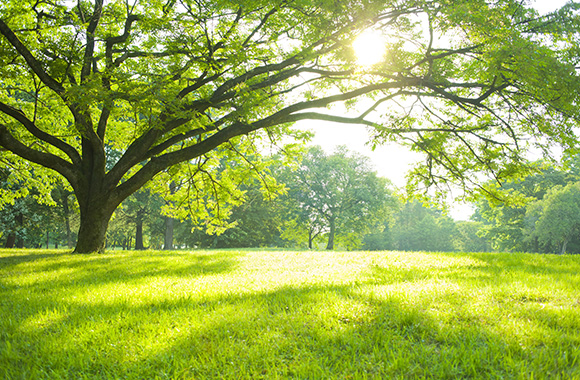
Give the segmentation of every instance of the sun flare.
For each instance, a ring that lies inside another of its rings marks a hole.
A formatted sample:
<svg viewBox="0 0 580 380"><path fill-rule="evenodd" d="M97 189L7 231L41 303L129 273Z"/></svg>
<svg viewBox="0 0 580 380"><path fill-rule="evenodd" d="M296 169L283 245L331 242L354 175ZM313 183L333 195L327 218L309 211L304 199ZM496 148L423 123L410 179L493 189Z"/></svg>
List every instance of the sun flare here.
<svg viewBox="0 0 580 380"><path fill-rule="evenodd" d="M371 30L366 30L355 39L352 45L358 64L362 66L371 66L380 62L385 57L385 38L379 31Z"/></svg>

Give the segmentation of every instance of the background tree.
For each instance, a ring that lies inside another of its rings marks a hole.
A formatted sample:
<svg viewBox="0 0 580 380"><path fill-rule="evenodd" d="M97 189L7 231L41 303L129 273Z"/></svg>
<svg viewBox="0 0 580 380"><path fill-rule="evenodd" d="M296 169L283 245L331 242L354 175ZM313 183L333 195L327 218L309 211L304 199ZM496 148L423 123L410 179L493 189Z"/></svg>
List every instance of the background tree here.
<svg viewBox="0 0 580 380"><path fill-rule="evenodd" d="M327 240L326 249L334 249L336 239L341 240L343 247L352 248L361 244L360 239L373 227L386 218L388 197L386 180L379 178L371 168L368 158L348 151L345 147L338 147L335 153L327 156L320 147L312 147L306 154L288 186L288 196L294 200L294 218L288 220L292 231L297 228L305 231L308 236L309 248L312 248L313 236L319 231L324 230ZM287 232L284 237L289 237Z"/></svg>
<svg viewBox="0 0 580 380"><path fill-rule="evenodd" d="M235 224L220 234L209 235L199 228L192 234L193 244L200 247L215 248L269 247L279 247L284 245L280 235L283 211L277 198L265 196L259 182L258 181L245 188L245 202L233 208L230 218ZM190 231L192 228L191 223L187 223Z"/></svg>
<svg viewBox="0 0 580 380"><path fill-rule="evenodd" d="M556 13L542 17L516 0L408 1L330 1L258 0L242 3L227 0L211 1L93 0L37 2L5 0L0 7L0 143L5 161L18 164L25 160L54 171L66 179L73 189L79 206L80 220L76 253L103 251L108 223L118 205L148 182L160 176L165 184L178 177L193 181L189 188L197 187L212 196L215 181L200 164L225 156L232 161L261 136L271 140L291 133L290 124L305 118L368 125L376 142L399 140L426 155L425 163L414 170L412 187L445 186L452 181L466 188L478 183L482 169L499 181L516 174L526 162L522 155L539 139L541 150L546 137L567 149L578 142L573 130L578 120L578 4L571 3ZM375 30L387 37L385 59L373 66L363 66L353 54L352 41L364 31ZM372 97L372 105L354 116L340 116L315 111L339 103L347 106L360 97ZM123 154L109 171L109 146ZM217 220L210 211L207 220Z"/></svg>
<svg viewBox="0 0 580 380"><path fill-rule="evenodd" d="M559 246L561 255L566 253L567 245L573 237L579 238L580 234L580 182L575 182L562 187L556 187L550 190L542 200L538 202L537 206L540 210L540 215L536 223L536 232L541 242L548 244L554 244Z"/></svg>
<svg viewBox="0 0 580 380"><path fill-rule="evenodd" d="M456 233L455 224L451 218L443 214L440 210L424 206L421 202L415 200L403 204L395 216L395 221L392 229L393 243L394 248L398 250L411 251L454 251L453 237Z"/></svg>
<svg viewBox="0 0 580 380"><path fill-rule="evenodd" d="M62 233L65 243L68 248L73 248L73 232L71 226L71 217L73 210L73 206L71 206L71 196L73 193L61 184L59 184L52 190L52 197L56 204L57 210L55 214L57 220L61 221L62 228L63 232Z"/></svg>
<svg viewBox="0 0 580 380"><path fill-rule="evenodd" d="M483 236L481 236L481 231L483 227L483 223L474 221L460 221L456 223L456 233L453 238L456 250L463 252L490 252L492 249L490 241Z"/></svg>
<svg viewBox="0 0 580 380"><path fill-rule="evenodd" d="M559 186L563 186L577 179L573 172L557 169L543 161L535 162L535 172L520 180L506 182L494 192L499 196L494 199L480 199L477 204L474 217L477 220L483 222L481 229L481 235L492 242L494 249L501 250L539 252L543 250L535 230L540 210L533 205L543 199L550 189Z"/></svg>

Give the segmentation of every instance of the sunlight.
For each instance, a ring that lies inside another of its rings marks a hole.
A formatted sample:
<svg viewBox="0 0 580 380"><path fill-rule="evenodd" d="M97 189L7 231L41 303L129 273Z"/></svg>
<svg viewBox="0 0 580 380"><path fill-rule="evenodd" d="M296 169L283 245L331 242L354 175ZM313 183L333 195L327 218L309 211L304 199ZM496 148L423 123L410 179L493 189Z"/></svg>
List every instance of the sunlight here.
<svg viewBox="0 0 580 380"><path fill-rule="evenodd" d="M379 31L373 30L366 30L355 39L352 45L358 64L364 66L371 66L377 64L384 58L385 52L385 38Z"/></svg>

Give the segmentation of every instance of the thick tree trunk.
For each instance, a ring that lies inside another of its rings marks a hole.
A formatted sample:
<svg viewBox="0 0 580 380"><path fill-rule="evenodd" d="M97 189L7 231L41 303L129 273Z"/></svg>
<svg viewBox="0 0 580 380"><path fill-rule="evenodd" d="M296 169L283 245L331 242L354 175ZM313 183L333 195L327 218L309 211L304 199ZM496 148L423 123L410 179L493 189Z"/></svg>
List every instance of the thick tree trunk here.
<svg viewBox="0 0 580 380"><path fill-rule="evenodd" d="M164 245L163 249L166 250L171 250L173 249L173 245L174 225L175 219L167 216L165 218L165 226Z"/></svg>
<svg viewBox="0 0 580 380"><path fill-rule="evenodd" d="M91 207L81 207L80 225L77 244L74 253L84 254L95 253L103 253L105 249L105 241L107 229L109 222L115 208L108 207L105 202L105 204L94 203Z"/></svg>
<svg viewBox="0 0 580 380"><path fill-rule="evenodd" d="M326 249L329 250L333 250L334 248L335 228L336 228L335 223L335 219L331 219L330 222L330 229L327 246Z"/></svg>
<svg viewBox="0 0 580 380"><path fill-rule="evenodd" d="M313 244L313 236L312 231L309 231L308 246L309 250L312 250Z"/></svg>

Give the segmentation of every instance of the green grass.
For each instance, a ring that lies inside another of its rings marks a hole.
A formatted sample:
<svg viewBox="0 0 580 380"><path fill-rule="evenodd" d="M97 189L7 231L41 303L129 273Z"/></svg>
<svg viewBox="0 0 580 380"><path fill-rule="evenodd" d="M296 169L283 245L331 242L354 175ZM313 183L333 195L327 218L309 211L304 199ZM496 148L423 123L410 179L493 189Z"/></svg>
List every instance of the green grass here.
<svg viewBox="0 0 580 380"><path fill-rule="evenodd" d="M415 379L427 378L444 379L580 379L580 256L374 252L302 252L266 251L118 252L101 255L72 255L60 251L0 250L0 378L7 379Z"/></svg>

